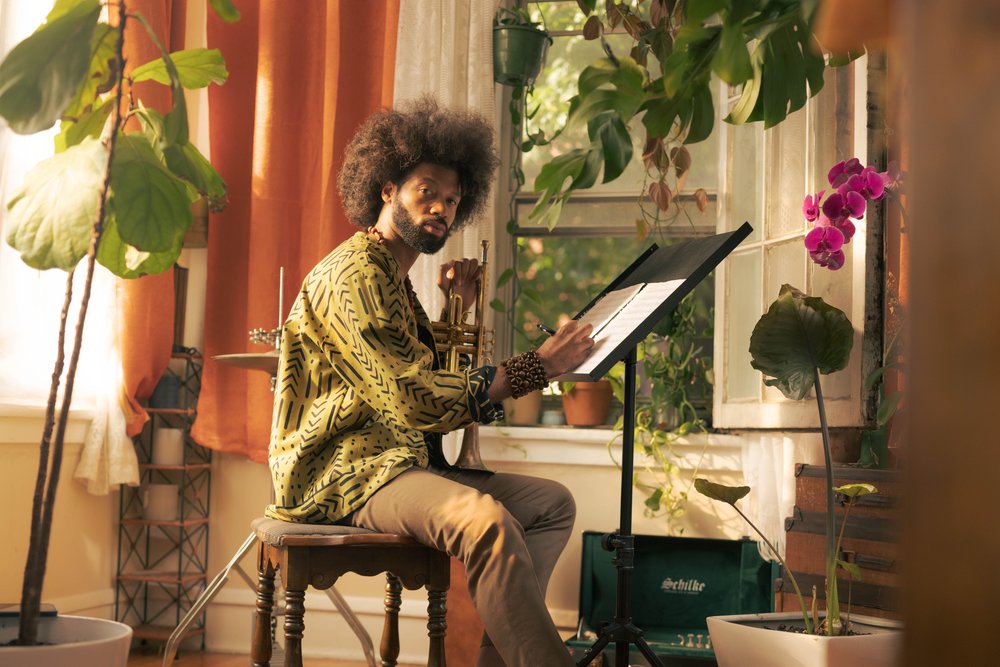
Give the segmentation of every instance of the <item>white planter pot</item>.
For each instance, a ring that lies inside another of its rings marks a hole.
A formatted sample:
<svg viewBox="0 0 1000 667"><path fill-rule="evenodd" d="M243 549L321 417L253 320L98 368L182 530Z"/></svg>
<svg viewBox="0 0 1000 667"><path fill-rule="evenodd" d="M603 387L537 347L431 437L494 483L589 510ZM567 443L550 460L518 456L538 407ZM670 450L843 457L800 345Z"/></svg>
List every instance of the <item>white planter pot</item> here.
<svg viewBox="0 0 1000 667"><path fill-rule="evenodd" d="M39 627L39 641L42 645L28 647L12 646L0 646L0 663L0 667L51 667L64 665L74 667L126 667L133 628L115 621L93 618L61 615L53 617L42 617ZM0 618L0 645L17 638L19 621L18 617Z"/></svg>
<svg viewBox="0 0 1000 667"><path fill-rule="evenodd" d="M798 612L767 613L708 617L707 622L712 644L719 667L895 667L902 650L902 626L898 621L855 615L851 616L852 629L869 634L832 637L771 630L781 624L802 626L802 615Z"/></svg>

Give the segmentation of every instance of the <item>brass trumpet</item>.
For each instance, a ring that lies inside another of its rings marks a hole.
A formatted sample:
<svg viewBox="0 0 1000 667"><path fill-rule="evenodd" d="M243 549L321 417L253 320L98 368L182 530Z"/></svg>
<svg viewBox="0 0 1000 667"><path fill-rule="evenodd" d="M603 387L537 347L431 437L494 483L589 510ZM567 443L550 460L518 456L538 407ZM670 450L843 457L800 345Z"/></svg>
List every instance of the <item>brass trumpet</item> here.
<svg viewBox="0 0 1000 667"><path fill-rule="evenodd" d="M446 321L431 323L437 352L444 353L444 368L454 372L465 366L464 362L467 355L469 367L476 368L486 363L492 355L494 342L494 331L485 328L483 323L486 300L486 282L489 241L482 240L481 270L476 299L473 324L463 322L464 306L461 296L450 289L448 300ZM479 424L472 424L465 428L461 448L454 465L460 468L489 471L482 462L479 450Z"/></svg>

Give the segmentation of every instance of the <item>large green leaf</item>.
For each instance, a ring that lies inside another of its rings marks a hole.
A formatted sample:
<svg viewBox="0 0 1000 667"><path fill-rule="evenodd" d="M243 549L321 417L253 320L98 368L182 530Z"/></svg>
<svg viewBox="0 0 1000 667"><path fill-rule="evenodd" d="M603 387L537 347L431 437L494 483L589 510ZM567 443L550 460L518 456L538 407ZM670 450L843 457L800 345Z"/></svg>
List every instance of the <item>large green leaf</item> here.
<svg viewBox="0 0 1000 667"><path fill-rule="evenodd" d="M209 0L210 5L213 10L222 20L230 23L237 21L240 17L240 13L235 7L232 0Z"/></svg>
<svg viewBox="0 0 1000 667"><path fill-rule="evenodd" d="M703 478L695 478L694 485L698 492L712 499L727 503L733 505L749 493L751 487L745 486L736 487L715 483Z"/></svg>
<svg viewBox="0 0 1000 667"><path fill-rule="evenodd" d="M88 112L101 93L107 91L113 86L117 70L116 46L118 34L116 30L106 23L98 23L91 40L91 52L87 75L71 101L62 114L63 120L75 119Z"/></svg>
<svg viewBox="0 0 1000 667"><path fill-rule="evenodd" d="M142 251L122 241L114 215L109 215L106 220L97 255L98 262L110 270L114 275L128 279L162 272L173 266L183 247L184 234L179 235L169 250L153 253Z"/></svg>
<svg viewBox="0 0 1000 667"><path fill-rule="evenodd" d="M825 303L821 298L808 296L786 283L781 289L778 298L756 324L750 339L751 366L766 375L765 385L777 387L787 398L798 400L806 396L814 384L814 369L818 368L820 373L827 374L844 369L848 362L853 342L854 330L846 315L838 309Z"/></svg>
<svg viewBox="0 0 1000 667"><path fill-rule="evenodd" d="M90 60L90 47L100 9L99 0L85 0L71 7L60 7L60 13L14 47L0 66L0 114L16 133L31 134L52 126L76 94L87 73Z"/></svg>
<svg viewBox="0 0 1000 667"><path fill-rule="evenodd" d="M606 113L593 119L589 125L590 138L600 146L600 155L603 159L604 165L604 171L603 182L608 182L620 176L631 160L633 152L632 140L621 118L616 113Z"/></svg>
<svg viewBox="0 0 1000 667"><path fill-rule="evenodd" d="M171 53L170 57L175 67L182 87L190 89L203 88L211 83L222 84L228 79L228 73L221 52L217 49L195 48ZM171 85L172 81L165 61L162 57L137 67L131 74L131 78L136 81L154 80L165 85Z"/></svg>
<svg viewBox="0 0 1000 667"><path fill-rule="evenodd" d="M738 85L753 76L753 72L745 37L740 26L727 24L722 27L720 44L712 61L712 69L723 80L732 85Z"/></svg>
<svg viewBox="0 0 1000 667"><path fill-rule="evenodd" d="M715 109L709 85L706 84L697 88L692 100L691 117L687 135L684 141L685 144L693 144L707 139L711 134L714 127Z"/></svg>
<svg viewBox="0 0 1000 667"><path fill-rule="evenodd" d="M165 119L154 109L140 106L136 113L145 136L153 148L161 153L167 166L174 175L188 182L202 195L208 198L212 209L217 210L224 201L227 191L227 186L215 169L197 148L189 142L182 144L170 143L166 137Z"/></svg>
<svg viewBox="0 0 1000 667"><path fill-rule="evenodd" d="M99 138L113 110L116 99L113 95L109 97L89 111L85 112L76 121L64 119L60 123L60 132L54 138L54 144L55 152L61 152L72 146L79 144L86 137Z"/></svg>
<svg viewBox="0 0 1000 667"><path fill-rule="evenodd" d="M8 210L6 242L20 252L23 262L36 269L60 268L67 271L74 269L82 257L86 255L96 217L107 161L107 150L99 140L88 138L80 143L39 163L26 174L24 184L7 205Z"/></svg>
<svg viewBox="0 0 1000 667"><path fill-rule="evenodd" d="M191 225L192 215L190 205L195 198L187 185L172 174L162 163L145 137L140 134L125 134L118 137L112 171L110 205L123 242L146 252L161 252L170 250Z"/></svg>

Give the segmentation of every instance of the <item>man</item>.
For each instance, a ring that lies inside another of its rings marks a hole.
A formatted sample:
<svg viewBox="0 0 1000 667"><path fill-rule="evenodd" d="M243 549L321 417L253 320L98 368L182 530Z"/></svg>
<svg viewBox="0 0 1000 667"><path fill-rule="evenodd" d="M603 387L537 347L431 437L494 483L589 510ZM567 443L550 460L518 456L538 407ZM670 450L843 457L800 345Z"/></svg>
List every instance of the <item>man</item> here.
<svg viewBox="0 0 1000 667"><path fill-rule="evenodd" d="M399 111L379 111L365 122L347 148L338 183L347 213L362 229L327 256L308 274L283 330L269 459L277 497L266 513L273 518L309 523L345 523L378 531L408 535L462 560L467 572L470 593L487 631L478 664L535 667L573 664L544 605L544 593L553 568L572 531L576 508L568 491L557 482L504 473L490 475L451 468L440 453L440 434L477 422L487 423L501 416L500 400L534 391L586 358L593 346L590 327L568 323L536 350L508 359L500 365L449 372L440 370L428 320L406 276L419 253L436 253L450 234L484 210L496 164L491 127L478 115L440 109L433 100L423 99ZM452 286L470 306L474 301L479 268L475 259L444 264L437 280L445 294Z"/></svg>

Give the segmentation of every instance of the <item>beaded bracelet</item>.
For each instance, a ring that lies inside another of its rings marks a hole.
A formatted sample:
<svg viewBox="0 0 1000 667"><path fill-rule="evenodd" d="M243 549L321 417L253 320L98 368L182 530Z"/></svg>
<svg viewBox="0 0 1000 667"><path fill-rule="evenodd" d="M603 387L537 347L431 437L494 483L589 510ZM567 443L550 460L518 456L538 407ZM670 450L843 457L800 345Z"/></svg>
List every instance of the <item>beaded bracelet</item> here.
<svg viewBox="0 0 1000 667"><path fill-rule="evenodd" d="M529 351L504 360L501 365L505 368L507 380L511 388L513 398L519 398L533 391L544 388L547 384L548 379L541 359L536 351Z"/></svg>

